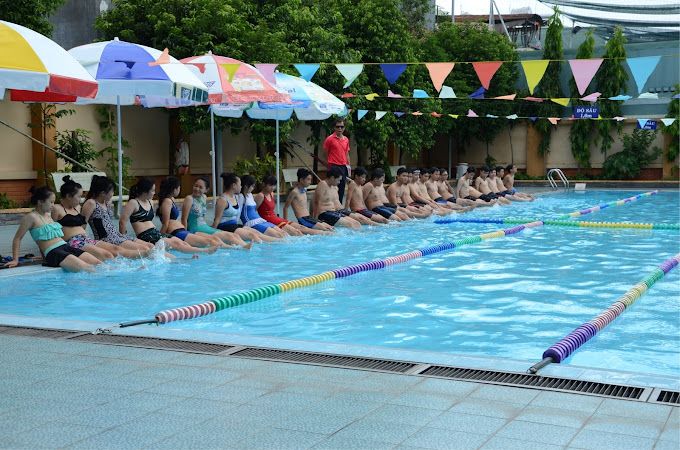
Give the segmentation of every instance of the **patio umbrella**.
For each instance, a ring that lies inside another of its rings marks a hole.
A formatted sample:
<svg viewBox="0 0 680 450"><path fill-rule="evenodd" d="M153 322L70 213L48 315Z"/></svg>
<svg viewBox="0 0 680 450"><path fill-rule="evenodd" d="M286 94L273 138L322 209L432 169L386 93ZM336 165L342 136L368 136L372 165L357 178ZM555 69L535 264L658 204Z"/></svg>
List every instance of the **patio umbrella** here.
<svg viewBox="0 0 680 450"><path fill-rule="evenodd" d="M5 90L9 90L12 100L23 101L27 91L34 91L41 94L45 102L56 101L63 95L70 95L90 98L96 96L98 85L96 81L67 51L48 38L34 31L19 25L0 20L0 101L4 96Z"/></svg>
<svg viewBox="0 0 680 450"><path fill-rule="evenodd" d="M208 88L208 104L222 104L224 108L232 109L239 112L236 117L240 117L243 110L251 106L252 102L261 101L289 103L290 99L289 95L278 91L255 67L241 61L231 58L212 54L212 51L204 55L186 58L181 60ZM216 196L217 187L214 115L211 107L211 151L213 198Z"/></svg>
<svg viewBox="0 0 680 450"><path fill-rule="evenodd" d="M347 109L345 104L332 94L316 84L297 77L277 72L275 73L276 87L280 92L289 94L291 99L292 103L259 102L246 110L246 114L252 119L271 119L276 121L276 174L278 191L280 161L279 148L279 120L289 120L294 112L299 120L323 120L335 115L343 116L347 114ZM219 105L212 105L213 112L219 116L238 117L243 113L237 110ZM277 211L280 212L280 202L279 195L277 195Z"/></svg>
<svg viewBox="0 0 680 450"><path fill-rule="evenodd" d="M91 99L78 98L77 103L115 104L117 108L118 146L118 181L119 187L118 210L121 211L123 191L122 166L122 144L121 105L141 104L145 106L183 106L205 102L207 98L207 87L198 79L180 62L169 55L167 49L163 51L137 44L121 41L117 39L89 44L73 48L68 52L78 60L99 83L99 90L95 98Z"/></svg>

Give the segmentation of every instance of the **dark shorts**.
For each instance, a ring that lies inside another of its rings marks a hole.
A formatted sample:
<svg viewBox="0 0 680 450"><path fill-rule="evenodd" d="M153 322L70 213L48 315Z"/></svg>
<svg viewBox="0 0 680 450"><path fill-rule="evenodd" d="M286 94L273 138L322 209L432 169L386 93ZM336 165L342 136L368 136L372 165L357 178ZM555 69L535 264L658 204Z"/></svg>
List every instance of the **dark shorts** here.
<svg viewBox="0 0 680 450"><path fill-rule="evenodd" d="M154 227L146 230L136 236L141 240L154 244L155 244L165 237L171 236L162 234L159 230Z"/></svg>
<svg viewBox="0 0 680 450"><path fill-rule="evenodd" d="M308 228L312 229L319 221L316 219L310 216L306 216L304 217L298 218L298 222L302 225Z"/></svg>
<svg viewBox="0 0 680 450"><path fill-rule="evenodd" d="M70 255L78 257L84 253L84 251L70 246L65 243L57 247L48 252L45 256L45 262L47 266L52 267L59 267L62 262Z"/></svg>
<svg viewBox="0 0 680 450"><path fill-rule="evenodd" d="M388 208L383 206L378 206L380 207L374 207L372 211L379 214L383 217L387 219L391 219L389 218L394 214L392 210Z"/></svg>
<svg viewBox="0 0 680 450"><path fill-rule="evenodd" d="M216 227L219 229L223 231L225 231L233 233L238 229L243 227L244 226L233 222L223 222L225 223L221 223Z"/></svg>
<svg viewBox="0 0 680 450"><path fill-rule="evenodd" d="M441 197L438 198L434 201L439 204L445 204L443 205L447 204L447 200L446 200Z"/></svg>
<svg viewBox="0 0 680 450"><path fill-rule="evenodd" d="M406 208L408 205L404 203L400 203L402 204L397 205L402 208Z"/></svg>
<svg viewBox="0 0 680 450"><path fill-rule="evenodd" d="M449 197L451 198L447 199L447 202L456 203L456 200L458 200L454 197Z"/></svg>
<svg viewBox="0 0 680 450"><path fill-rule="evenodd" d="M396 211L398 207L398 205L389 203L384 203L383 205L388 208L393 209Z"/></svg>
<svg viewBox="0 0 680 450"><path fill-rule="evenodd" d="M504 191L502 192L495 193L493 194L497 196L498 197L504 197L508 194Z"/></svg>
<svg viewBox="0 0 680 450"><path fill-rule="evenodd" d="M176 237L182 240L183 241L185 241L188 236L191 233L186 230L187 229L181 228L179 228L172 231L171 234Z"/></svg>
<svg viewBox="0 0 680 450"><path fill-rule="evenodd" d="M356 211L356 212L368 218L371 218L374 214L373 212L367 209L363 209Z"/></svg>
<svg viewBox="0 0 680 450"><path fill-rule="evenodd" d="M495 195L491 194L484 194L479 197L479 198L486 202L489 202L494 199L497 198Z"/></svg>
<svg viewBox="0 0 680 450"><path fill-rule="evenodd" d="M318 216L319 220L333 226L342 218L345 216L338 211L327 211L322 213Z"/></svg>
<svg viewBox="0 0 680 450"><path fill-rule="evenodd" d="M509 190L507 190L500 193L504 196L508 195L512 195L515 193Z"/></svg>
<svg viewBox="0 0 680 450"><path fill-rule="evenodd" d="M353 212L349 209L341 209L336 211L343 216L351 216L349 215Z"/></svg>

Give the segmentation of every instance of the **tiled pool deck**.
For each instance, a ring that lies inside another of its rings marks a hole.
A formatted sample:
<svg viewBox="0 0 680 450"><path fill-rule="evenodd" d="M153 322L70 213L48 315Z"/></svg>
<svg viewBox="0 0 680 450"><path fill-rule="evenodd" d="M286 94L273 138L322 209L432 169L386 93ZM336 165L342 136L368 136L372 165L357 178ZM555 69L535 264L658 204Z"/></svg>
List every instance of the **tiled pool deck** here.
<svg viewBox="0 0 680 450"><path fill-rule="evenodd" d="M680 408L654 404L581 395L394 374L125 347L56 340L0 335L0 448L126 449L131 448L203 449L326 449L378 448L423 449L523 449L581 448L586 449L676 449L680 447Z"/></svg>

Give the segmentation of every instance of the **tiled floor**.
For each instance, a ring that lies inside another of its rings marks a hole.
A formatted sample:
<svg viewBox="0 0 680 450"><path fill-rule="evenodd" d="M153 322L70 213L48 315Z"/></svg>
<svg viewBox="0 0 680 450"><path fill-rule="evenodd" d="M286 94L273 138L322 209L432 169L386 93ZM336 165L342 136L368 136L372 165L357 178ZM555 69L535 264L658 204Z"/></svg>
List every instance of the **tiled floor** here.
<svg viewBox="0 0 680 450"><path fill-rule="evenodd" d="M676 449L680 447L680 408L597 397L410 376L212 356L1 335L0 349L0 448L53 448L106 449L149 448L180 449L389 449L523 449L581 448L586 449Z"/></svg>

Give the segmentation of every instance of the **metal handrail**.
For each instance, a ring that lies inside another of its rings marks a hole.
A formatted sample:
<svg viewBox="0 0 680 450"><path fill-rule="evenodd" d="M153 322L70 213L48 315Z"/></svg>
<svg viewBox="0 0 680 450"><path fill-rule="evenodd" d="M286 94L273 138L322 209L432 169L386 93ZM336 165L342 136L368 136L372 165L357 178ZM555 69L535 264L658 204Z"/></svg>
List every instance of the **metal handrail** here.
<svg viewBox="0 0 680 450"><path fill-rule="evenodd" d="M551 185L552 189L557 190L558 188L557 183L554 179L552 175L557 174L557 175L564 186L564 190L569 190L570 184L567 178L564 174L562 170L558 168L553 168L548 171L547 175L547 179Z"/></svg>

